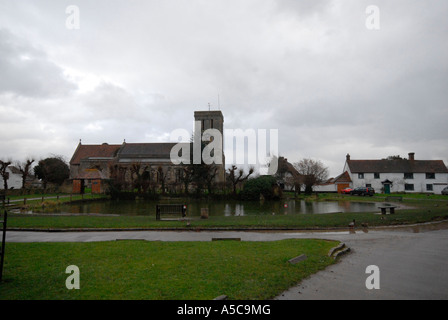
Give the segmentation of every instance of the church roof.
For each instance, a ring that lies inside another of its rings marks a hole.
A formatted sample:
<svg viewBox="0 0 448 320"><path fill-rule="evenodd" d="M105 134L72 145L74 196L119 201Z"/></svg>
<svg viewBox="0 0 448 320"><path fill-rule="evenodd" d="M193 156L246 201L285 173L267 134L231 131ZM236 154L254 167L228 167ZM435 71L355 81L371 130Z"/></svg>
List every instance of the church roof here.
<svg viewBox="0 0 448 320"><path fill-rule="evenodd" d="M179 143L125 143L120 150L118 154L118 158L149 158L170 159L170 155L171 149Z"/></svg>
<svg viewBox="0 0 448 320"><path fill-rule="evenodd" d="M117 152L122 145L110 145L106 143L99 145L84 145L80 143L73 156L70 162L71 165L79 165L82 160L90 158L112 158L116 156Z"/></svg>

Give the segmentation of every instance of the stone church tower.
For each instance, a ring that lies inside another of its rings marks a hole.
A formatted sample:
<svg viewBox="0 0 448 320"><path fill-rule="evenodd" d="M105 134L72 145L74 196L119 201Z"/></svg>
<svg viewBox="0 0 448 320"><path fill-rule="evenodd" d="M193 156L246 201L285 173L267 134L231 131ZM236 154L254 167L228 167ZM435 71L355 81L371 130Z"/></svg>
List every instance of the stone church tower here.
<svg viewBox="0 0 448 320"><path fill-rule="evenodd" d="M222 112L218 110L214 110L212 111L195 111L194 113L195 123L199 122L201 127L201 136L204 131L208 129L217 129L221 134L222 140L221 138L222 158L221 164L218 164L218 174L215 182L225 182L225 167L224 144L224 118Z"/></svg>

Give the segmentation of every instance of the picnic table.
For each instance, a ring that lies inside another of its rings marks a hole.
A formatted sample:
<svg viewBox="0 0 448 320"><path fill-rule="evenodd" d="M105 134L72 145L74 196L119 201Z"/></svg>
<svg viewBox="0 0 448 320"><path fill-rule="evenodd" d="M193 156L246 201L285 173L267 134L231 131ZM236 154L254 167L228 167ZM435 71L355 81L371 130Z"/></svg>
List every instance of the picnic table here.
<svg viewBox="0 0 448 320"><path fill-rule="evenodd" d="M395 212L395 208L397 208L397 206L386 205L384 206L380 206L377 208L381 209L381 214L387 214L387 209L389 209L390 214L394 214Z"/></svg>

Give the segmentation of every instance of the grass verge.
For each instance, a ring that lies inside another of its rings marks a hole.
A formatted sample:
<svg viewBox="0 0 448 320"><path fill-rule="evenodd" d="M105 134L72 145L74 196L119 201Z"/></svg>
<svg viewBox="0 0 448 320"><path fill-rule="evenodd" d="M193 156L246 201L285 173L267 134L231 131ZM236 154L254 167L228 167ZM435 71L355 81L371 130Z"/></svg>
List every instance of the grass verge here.
<svg viewBox="0 0 448 320"><path fill-rule="evenodd" d="M214 241L210 242L162 242L128 241L81 243L8 243L4 271L4 280L1 284L0 299L49 300L69 299L116 300L209 300L224 294L231 299L241 300L254 299L264 300L272 298L314 273L334 263L333 259L327 256L330 249L336 246L339 242L322 240L296 240L265 242ZM68 276L65 272L68 265L77 265L80 271L80 290L67 290L65 283ZM301 254L306 254L308 259L293 266L286 261Z"/></svg>
<svg viewBox="0 0 448 320"><path fill-rule="evenodd" d="M323 214L302 214L286 215L236 216L227 217L211 216L207 219L190 220L188 226L186 221L156 221L154 216L87 216L83 215L77 216L57 216L43 214L39 215L13 214L8 215L8 229L40 229L44 230L59 229L172 229L187 230L220 228L225 229L308 229L345 228L351 221L356 220L358 227L365 223L370 227L376 226L399 225L438 221L448 219L448 205L419 205L418 208L398 210L392 215L382 215L375 213L358 212Z"/></svg>

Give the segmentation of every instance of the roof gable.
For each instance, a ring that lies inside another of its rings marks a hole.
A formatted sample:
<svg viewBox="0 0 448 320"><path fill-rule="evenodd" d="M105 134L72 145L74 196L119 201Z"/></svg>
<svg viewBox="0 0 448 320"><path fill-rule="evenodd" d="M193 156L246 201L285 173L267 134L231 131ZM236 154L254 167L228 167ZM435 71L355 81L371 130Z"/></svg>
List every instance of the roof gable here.
<svg viewBox="0 0 448 320"><path fill-rule="evenodd" d="M333 183L343 183L352 182L352 181L348 172L346 170L345 172L341 174L335 178L334 177Z"/></svg>
<svg viewBox="0 0 448 320"><path fill-rule="evenodd" d="M122 145L110 145L105 143L100 145L85 145L79 144L70 162L71 165L80 165L81 160L89 158L112 158L116 156L117 152Z"/></svg>

